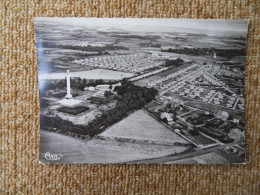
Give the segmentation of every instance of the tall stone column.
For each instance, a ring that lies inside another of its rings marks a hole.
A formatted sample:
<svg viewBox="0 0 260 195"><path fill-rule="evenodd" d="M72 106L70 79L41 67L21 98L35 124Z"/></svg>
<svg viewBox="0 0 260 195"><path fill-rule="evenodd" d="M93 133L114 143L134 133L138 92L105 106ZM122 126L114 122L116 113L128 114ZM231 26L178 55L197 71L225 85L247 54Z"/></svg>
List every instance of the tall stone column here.
<svg viewBox="0 0 260 195"><path fill-rule="evenodd" d="M72 97L71 93L70 92L70 74L69 76L70 71L68 69L67 71L67 77L66 75L67 82L67 92L66 99L71 99Z"/></svg>

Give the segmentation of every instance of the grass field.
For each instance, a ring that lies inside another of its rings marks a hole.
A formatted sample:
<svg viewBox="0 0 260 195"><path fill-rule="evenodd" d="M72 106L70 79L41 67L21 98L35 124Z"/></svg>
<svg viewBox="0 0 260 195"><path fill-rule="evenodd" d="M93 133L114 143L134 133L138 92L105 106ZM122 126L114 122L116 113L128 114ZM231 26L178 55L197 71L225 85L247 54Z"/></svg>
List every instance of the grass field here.
<svg viewBox="0 0 260 195"><path fill-rule="evenodd" d="M177 143L188 144L188 142L170 130L165 126L152 117L142 110L138 110L133 114L129 116L125 119L117 123L108 129L104 132L100 134L101 137L114 138L128 139L144 141L149 141L154 142L160 144L172 144Z"/></svg>
<svg viewBox="0 0 260 195"><path fill-rule="evenodd" d="M128 152L131 151L127 148L102 147L94 143L88 145L87 141L83 141L69 136L66 136L42 130L41 129L40 144L40 161L44 163L117 163L129 161L138 159L147 158L150 156L143 153L135 152ZM53 161L46 160L44 156L48 152L54 154L59 154L64 155L59 159L61 160Z"/></svg>
<svg viewBox="0 0 260 195"><path fill-rule="evenodd" d="M102 140L94 139L88 142L88 146L108 149L108 148L113 149L120 151L125 151L136 155L141 154L143 154L141 158L149 158L160 157L184 152L187 148L188 147L182 146L169 146L165 145L147 144L139 143L125 142L121 142L113 140Z"/></svg>
<svg viewBox="0 0 260 195"><path fill-rule="evenodd" d="M148 144L142 144L123 142L100 140L94 139L89 141L77 139L70 136L67 136L43 130L40 130L40 153L39 157L41 163L122 163L132 161L159 157L177 153L185 151L187 147L177 146L179 147L172 146L168 146ZM61 154L62 156L58 161L52 161L45 159L45 154L48 152L54 154Z"/></svg>
<svg viewBox="0 0 260 195"><path fill-rule="evenodd" d="M228 164L231 162L228 159L220 155L215 152L210 152L212 153L209 153L193 157L179 160L175 161L167 162L166 164L199 164Z"/></svg>

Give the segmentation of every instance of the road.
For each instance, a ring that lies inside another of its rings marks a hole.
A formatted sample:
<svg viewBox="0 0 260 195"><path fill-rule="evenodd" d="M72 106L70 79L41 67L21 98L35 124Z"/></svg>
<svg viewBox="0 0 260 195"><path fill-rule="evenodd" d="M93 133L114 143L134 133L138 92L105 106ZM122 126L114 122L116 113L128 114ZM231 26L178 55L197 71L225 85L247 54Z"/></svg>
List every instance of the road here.
<svg viewBox="0 0 260 195"><path fill-rule="evenodd" d="M188 153L177 155L167 156L159 158L155 158L151 159L142 160L127 162L128 163L146 164L150 164L163 163L169 162L186 159L186 158L190 158L205 154L213 152L217 150L226 146L233 146L238 144L240 142L233 142L228 144L220 145L213 147L205 149L195 151L195 152Z"/></svg>

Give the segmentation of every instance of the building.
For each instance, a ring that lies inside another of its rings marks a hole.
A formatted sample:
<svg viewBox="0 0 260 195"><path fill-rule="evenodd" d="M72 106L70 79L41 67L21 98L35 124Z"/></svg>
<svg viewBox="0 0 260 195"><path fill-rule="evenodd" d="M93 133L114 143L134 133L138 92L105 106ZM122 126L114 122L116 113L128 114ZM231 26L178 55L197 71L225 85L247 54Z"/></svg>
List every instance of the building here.
<svg viewBox="0 0 260 195"><path fill-rule="evenodd" d="M95 87L91 86L87 87L85 87L84 90L95 91L97 89Z"/></svg>
<svg viewBox="0 0 260 195"><path fill-rule="evenodd" d="M113 90L114 88L115 87L111 85L112 87L112 89L110 89L110 85L97 85L96 88L98 90L104 91L109 90Z"/></svg>
<svg viewBox="0 0 260 195"><path fill-rule="evenodd" d="M228 134L228 136L234 140L235 141L239 141L244 139L244 134L240 129L236 128L233 129L232 128Z"/></svg>
<svg viewBox="0 0 260 195"><path fill-rule="evenodd" d="M168 123L173 122L172 114L165 112L163 112L163 114L162 112L160 116L162 120L163 119L166 118L168 122Z"/></svg>
<svg viewBox="0 0 260 195"><path fill-rule="evenodd" d="M225 121L226 120L228 119L229 115L229 113L225 111L219 111L217 114L217 118Z"/></svg>

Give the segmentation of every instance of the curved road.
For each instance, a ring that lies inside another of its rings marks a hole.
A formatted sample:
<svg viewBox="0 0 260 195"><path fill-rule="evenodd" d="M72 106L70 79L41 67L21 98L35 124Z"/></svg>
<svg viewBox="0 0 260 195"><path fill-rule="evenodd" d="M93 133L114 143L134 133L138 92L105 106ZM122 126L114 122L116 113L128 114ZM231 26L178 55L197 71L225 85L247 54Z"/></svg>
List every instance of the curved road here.
<svg viewBox="0 0 260 195"><path fill-rule="evenodd" d="M190 158L201 155L213 152L217 150L226 146L233 146L239 144L239 142L234 142L232 143L220 145L205 149L195 151L195 152L188 153L177 155L167 156L159 158L148 159L144 160L132 161L126 162L129 163L146 164L163 163L169 162L186 159L186 158Z"/></svg>

